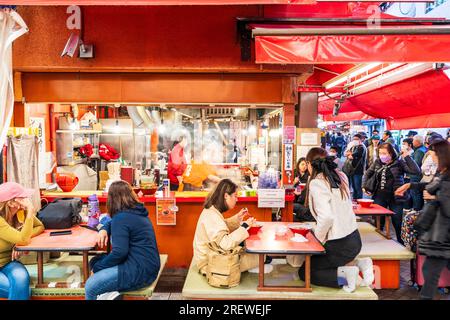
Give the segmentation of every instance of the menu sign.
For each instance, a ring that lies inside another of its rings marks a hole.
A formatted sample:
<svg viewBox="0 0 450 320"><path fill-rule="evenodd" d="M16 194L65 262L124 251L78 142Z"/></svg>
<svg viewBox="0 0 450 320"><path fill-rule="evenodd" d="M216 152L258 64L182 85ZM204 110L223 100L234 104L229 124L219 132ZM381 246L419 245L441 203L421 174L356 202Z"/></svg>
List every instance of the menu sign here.
<svg viewBox="0 0 450 320"><path fill-rule="evenodd" d="M156 199L156 219L157 225L176 225L176 213L178 209L176 205L175 199L170 199L164 198L166 199Z"/></svg>
<svg viewBox="0 0 450 320"><path fill-rule="evenodd" d="M285 158L284 156L285 161L285 165L284 170L289 171L293 170L293 144L286 144L285 147Z"/></svg>
<svg viewBox="0 0 450 320"><path fill-rule="evenodd" d="M258 208L284 208L285 206L285 190L283 189L258 189Z"/></svg>
<svg viewBox="0 0 450 320"><path fill-rule="evenodd" d="M296 127L294 126L285 126L283 130L283 143L286 144L291 144L295 143L296 137Z"/></svg>

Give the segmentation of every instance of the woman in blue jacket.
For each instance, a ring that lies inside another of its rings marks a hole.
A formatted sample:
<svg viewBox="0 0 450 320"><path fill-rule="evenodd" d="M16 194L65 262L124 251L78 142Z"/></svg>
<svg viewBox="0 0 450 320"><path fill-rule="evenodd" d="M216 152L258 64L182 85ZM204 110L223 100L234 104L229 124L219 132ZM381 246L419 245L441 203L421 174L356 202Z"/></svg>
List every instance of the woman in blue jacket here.
<svg viewBox="0 0 450 320"><path fill-rule="evenodd" d="M87 280L85 287L85 295L87 300L104 299L116 299L121 291L136 290L149 285L156 279L160 268L160 259L153 227L148 217L148 213L128 183L124 181L117 181L112 183L108 192L107 207L112 220L104 226L99 233L98 244L102 247L106 246L109 235L111 238L112 250L109 254L95 257L89 263L94 274Z"/></svg>

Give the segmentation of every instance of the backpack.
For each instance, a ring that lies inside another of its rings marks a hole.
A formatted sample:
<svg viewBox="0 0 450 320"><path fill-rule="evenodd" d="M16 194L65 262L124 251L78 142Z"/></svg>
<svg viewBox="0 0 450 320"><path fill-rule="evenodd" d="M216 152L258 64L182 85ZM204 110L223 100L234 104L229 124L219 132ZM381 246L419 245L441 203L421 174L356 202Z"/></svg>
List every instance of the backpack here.
<svg viewBox="0 0 450 320"><path fill-rule="evenodd" d="M414 228L414 224L417 219L418 215L419 217L420 212L412 210L413 211L406 212L403 218L402 224L401 227L401 238L403 241L405 246L409 249L414 252L416 252L417 248L417 243L418 233L416 229Z"/></svg>
<svg viewBox="0 0 450 320"><path fill-rule="evenodd" d="M46 229L67 229L81 222L81 218L80 214L82 206L82 200L79 198L59 198L43 207L37 214L37 218L43 223Z"/></svg>
<svg viewBox="0 0 450 320"><path fill-rule="evenodd" d="M240 265L240 257L239 255L242 250L242 246L238 246L232 250L224 250L218 246L216 242L211 242L208 244L209 250L206 268L206 276L208 284L214 287L223 288L230 288L239 285L241 276Z"/></svg>

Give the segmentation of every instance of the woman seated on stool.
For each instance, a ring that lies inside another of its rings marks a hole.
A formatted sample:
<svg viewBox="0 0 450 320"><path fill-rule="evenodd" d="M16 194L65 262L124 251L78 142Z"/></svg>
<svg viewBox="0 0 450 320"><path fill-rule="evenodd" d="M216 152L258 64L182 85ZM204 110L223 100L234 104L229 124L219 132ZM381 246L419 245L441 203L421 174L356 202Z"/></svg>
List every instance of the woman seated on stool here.
<svg viewBox="0 0 450 320"><path fill-rule="evenodd" d="M119 291L132 291L148 286L156 280L160 267L160 259L152 223L148 217L148 211L139 200L129 184L124 181L117 181L112 183L108 191L107 208L112 219L101 228L98 237L98 243L100 247L106 247L109 235L111 237L112 251L108 254L95 257L90 261L91 269L94 273L88 279L85 286L85 295L87 300L112 300L119 297Z"/></svg>
<svg viewBox="0 0 450 320"><path fill-rule="evenodd" d="M30 189L26 189L14 182L8 182L0 185L0 297L12 300L28 300L30 296L30 281L27 269L19 262L14 260L19 258L21 253L14 250L14 245L26 245L30 243L31 238L43 232L44 228L43 224L36 218L36 211L30 199L36 190Z"/></svg>
<svg viewBox="0 0 450 320"><path fill-rule="evenodd" d="M229 179L222 179L208 196L204 205L204 208L199 218L194 237L193 246L194 254L193 258L197 266L202 274L206 274L206 265L209 250L208 243L215 242L218 246L224 250L232 250L238 246L249 237L248 230L256 220L253 218L248 218L244 223L243 219L247 214L247 209L242 209L235 215L230 218L226 219L222 216L228 211L235 207L237 200L237 192L238 186ZM258 255L245 253L240 256L240 268L241 272L247 271L258 272ZM270 265L265 265L265 272L270 272L273 267Z"/></svg>
<svg viewBox="0 0 450 320"><path fill-rule="evenodd" d="M348 180L346 175L337 170L337 166L333 157L327 157L327 151L321 148L311 148L306 157L310 178L308 184L307 204L317 222L314 233L318 240L323 244L326 251L325 255L314 255L311 259L311 283L320 286L342 288L348 292L353 292L356 288L359 272L362 272L364 279L360 285L370 286L374 279L372 260L368 258L356 260L356 266L350 266L361 250L362 245L350 196ZM304 281L304 264L299 270L299 276Z"/></svg>

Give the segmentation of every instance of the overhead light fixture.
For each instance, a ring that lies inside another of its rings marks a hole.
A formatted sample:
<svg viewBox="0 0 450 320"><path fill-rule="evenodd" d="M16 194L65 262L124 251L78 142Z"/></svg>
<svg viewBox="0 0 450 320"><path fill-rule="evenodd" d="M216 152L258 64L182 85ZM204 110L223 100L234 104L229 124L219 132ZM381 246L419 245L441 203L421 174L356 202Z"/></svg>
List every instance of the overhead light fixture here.
<svg viewBox="0 0 450 320"><path fill-rule="evenodd" d="M325 89L329 89L335 87L340 84L350 80L351 79L359 75L366 73L370 70L380 65L382 63L376 63L362 64L350 69L338 76L324 83L324 85Z"/></svg>
<svg viewBox="0 0 450 320"><path fill-rule="evenodd" d="M392 71L374 78L360 85L349 91L352 96L357 95L371 91L391 84L411 78L429 71L434 70L435 65L432 63L410 63L412 64L407 64Z"/></svg>

